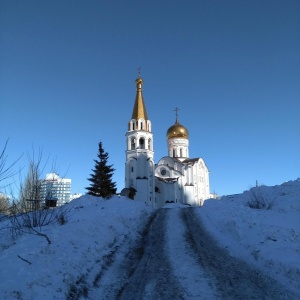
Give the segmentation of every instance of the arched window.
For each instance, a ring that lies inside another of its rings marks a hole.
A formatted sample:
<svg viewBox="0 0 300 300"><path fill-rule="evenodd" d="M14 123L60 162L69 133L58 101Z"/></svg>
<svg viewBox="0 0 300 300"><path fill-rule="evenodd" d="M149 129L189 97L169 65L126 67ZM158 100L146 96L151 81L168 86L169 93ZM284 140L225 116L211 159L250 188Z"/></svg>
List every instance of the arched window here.
<svg viewBox="0 0 300 300"><path fill-rule="evenodd" d="M173 157L176 157L176 151L177 150L173 149Z"/></svg>
<svg viewBox="0 0 300 300"><path fill-rule="evenodd" d="M141 149L145 149L145 142L144 138L140 138L139 141L139 148Z"/></svg>
<svg viewBox="0 0 300 300"><path fill-rule="evenodd" d="M183 157L183 151L181 147L180 150L180 157Z"/></svg>
<svg viewBox="0 0 300 300"><path fill-rule="evenodd" d="M134 150L135 148L135 139L133 138L131 138L131 150Z"/></svg>
<svg viewBox="0 0 300 300"><path fill-rule="evenodd" d="M149 137L148 142L148 149L151 150L151 139Z"/></svg>

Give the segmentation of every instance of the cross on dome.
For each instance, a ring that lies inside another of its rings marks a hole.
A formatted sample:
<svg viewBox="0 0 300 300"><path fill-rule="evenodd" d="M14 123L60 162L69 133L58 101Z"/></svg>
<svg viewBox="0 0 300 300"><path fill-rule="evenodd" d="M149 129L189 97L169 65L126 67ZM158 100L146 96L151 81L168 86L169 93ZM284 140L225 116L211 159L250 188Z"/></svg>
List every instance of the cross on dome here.
<svg viewBox="0 0 300 300"><path fill-rule="evenodd" d="M178 114L179 108L176 107L174 111L175 111L176 118L176 122L175 122L177 125L178 121Z"/></svg>
<svg viewBox="0 0 300 300"><path fill-rule="evenodd" d="M168 140L172 138L183 138L187 139L189 138L189 134L187 128L179 123L178 120L178 114L179 108L176 107L174 110L175 111L176 119L176 120L175 124L170 127L167 132L167 138Z"/></svg>

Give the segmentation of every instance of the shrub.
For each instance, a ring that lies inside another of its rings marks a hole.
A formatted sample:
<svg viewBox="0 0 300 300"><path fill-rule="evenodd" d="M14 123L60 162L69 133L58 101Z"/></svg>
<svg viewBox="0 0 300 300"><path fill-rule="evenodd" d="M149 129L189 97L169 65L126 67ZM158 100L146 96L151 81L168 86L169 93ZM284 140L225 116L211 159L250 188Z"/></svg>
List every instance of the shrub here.
<svg viewBox="0 0 300 300"><path fill-rule="evenodd" d="M252 188L252 189L249 190L250 195L250 199L247 203L247 205L251 208L256 209L260 209L269 210L273 207L275 203L275 199L273 198L271 199L269 198L260 191L257 189Z"/></svg>
<svg viewBox="0 0 300 300"><path fill-rule="evenodd" d="M14 214L10 217L11 229L11 233L12 237L16 237L22 233L33 234L45 237L50 245L51 242L47 236L41 232L41 227L52 224L58 222L61 226L67 222L70 211L70 209L65 206L58 207L53 209L39 209L23 213L20 212L16 205L15 207Z"/></svg>
<svg viewBox="0 0 300 300"><path fill-rule="evenodd" d="M67 220L66 215L64 213L60 213L57 217L57 221L59 225L63 225L66 224Z"/></svg>

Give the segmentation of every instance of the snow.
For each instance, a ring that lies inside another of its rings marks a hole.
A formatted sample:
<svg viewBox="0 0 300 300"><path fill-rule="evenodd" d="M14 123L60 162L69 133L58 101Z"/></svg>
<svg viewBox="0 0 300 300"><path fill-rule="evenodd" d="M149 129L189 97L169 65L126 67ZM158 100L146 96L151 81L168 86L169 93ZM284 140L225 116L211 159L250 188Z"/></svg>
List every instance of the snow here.
<svg viewBox="0 0 300 300"><path fill-rule="evenodd" d="M176 229L169 227L167 230L168 234L167 237L167 246L169 250L169 255L173 264L173 270L174 274L179 280L186 289L185 299L215 299L216 297L214 292L216 289L213 285L215 284L208 281L204 273L204 270L194 267L198 264L196 259L191 252L190 255L185 255L188 249L183 249L186 247L185 232L186 228L182 223L177 221L177 214L171 212L169 219L169 223L176 224ZM194 289L194 285L188 284L192 282L196 285L201 285L201 297L199 294L198 290ZM186 208L186 206L175 204L173 206L169 203L168 208Z"/></svg>
<svg viewBox="0 0 300 300"><path fill-rule="evenodd" d="M242 194L221 197L221 200L206 200L204 205L198 212L200 218L209 232L213 234L218 242L228 249L232 256L239 257L258 267L271 277L273 277L296 292L300 297L300 179L294 181L290 181L278 186L271 187L263 186L251 189L252 192L246 191ZM250 208L248 204L251 199L253 192L274 204L270 210Z"/></svg>
<svg viewBox="0 0 300 300"><path fill-rule="evenodd" d="M75 284L81 274L93 272L96 263L109 253L113 246L119 245L131 237L135 237L153 210L139 202L135 202L116 197L109 200L88 196L83 196L68 203L69 215L69 221L64 225L54 224L42 227L42 233L46 234L52 243L50 245L44 237L31 234L23 234L14 240L8 230L3 229L11 224L4 222L0 223L0 237L1 241L0 256L0 299L64 299L70 286ZM18 255L32 263L30 264L20 259Z"/></svg>
<svg viewBox="0 0 300 300"><path fill-rule="evenodd" d="M129 200L124 197L115 196L109 200L86 195L72 201L67 206L67 223L63 225L56 223L41 227L41 233L46 234L52 243L49 245L45 237L34 234L22 233L16 236L11 234L11 225L10 220L0 221L0 299L65 299L73 286L78 286L89 278L94 278L99 271L99 266L104 265L111 252L130 245L138 237L151 216L156 211L141 202ZM219 200L214 199L206 200L203 206L197 210L197 215L207 229L222 246L226 247L232 256L238 257L259 268L265 273L287 286L300 296L300 179L272 187L261 186L237 195L224 196ZM194 260L183 262L185 256L175 251L181 241L183 227L178 227L176 231L169 225L167 246L170 252L170 256L176 276L180 279L183 275L191 282L194 275L201 276L198 269L194 269ZM270 209L260 209L250 208L248 204L254 194L274 203ZM175 210L188 209L186 205L168 204L162 209L171 209ZM176 224L176 215L171 213L170 217L175 219L167 224ZM202 283L204 288L212 285L203 279ZM192 288L187 287L188 294L192 296L194 292ZM123 257L116 255L115 259Z"/></svg>

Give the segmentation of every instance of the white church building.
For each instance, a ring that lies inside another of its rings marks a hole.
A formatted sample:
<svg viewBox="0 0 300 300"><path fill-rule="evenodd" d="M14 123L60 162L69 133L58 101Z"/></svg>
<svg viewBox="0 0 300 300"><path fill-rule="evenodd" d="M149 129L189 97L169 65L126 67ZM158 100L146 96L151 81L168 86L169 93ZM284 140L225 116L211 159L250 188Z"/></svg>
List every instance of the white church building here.
<svg viewBox="0 0 300 300"><path fill-rule="evenodd" d="M136 96L132 115L128 125L128 130L126 134L126 142L125 187L120 194L126 195L135 200L143 201L155 208L159 208L163 206L167 203L180 203L192 206L201 206L206 199L211 198L209 183L209 172L204 160L201 158L189 158L189 134L187 128L180 124L178 120L177 110L176 113L176 122L167 130L166 139L167 139L168 155L160 159L156 165L154 161L154 145L151 120L148 117L142 91L143 79L139 76L136 80Z"/></svg>

